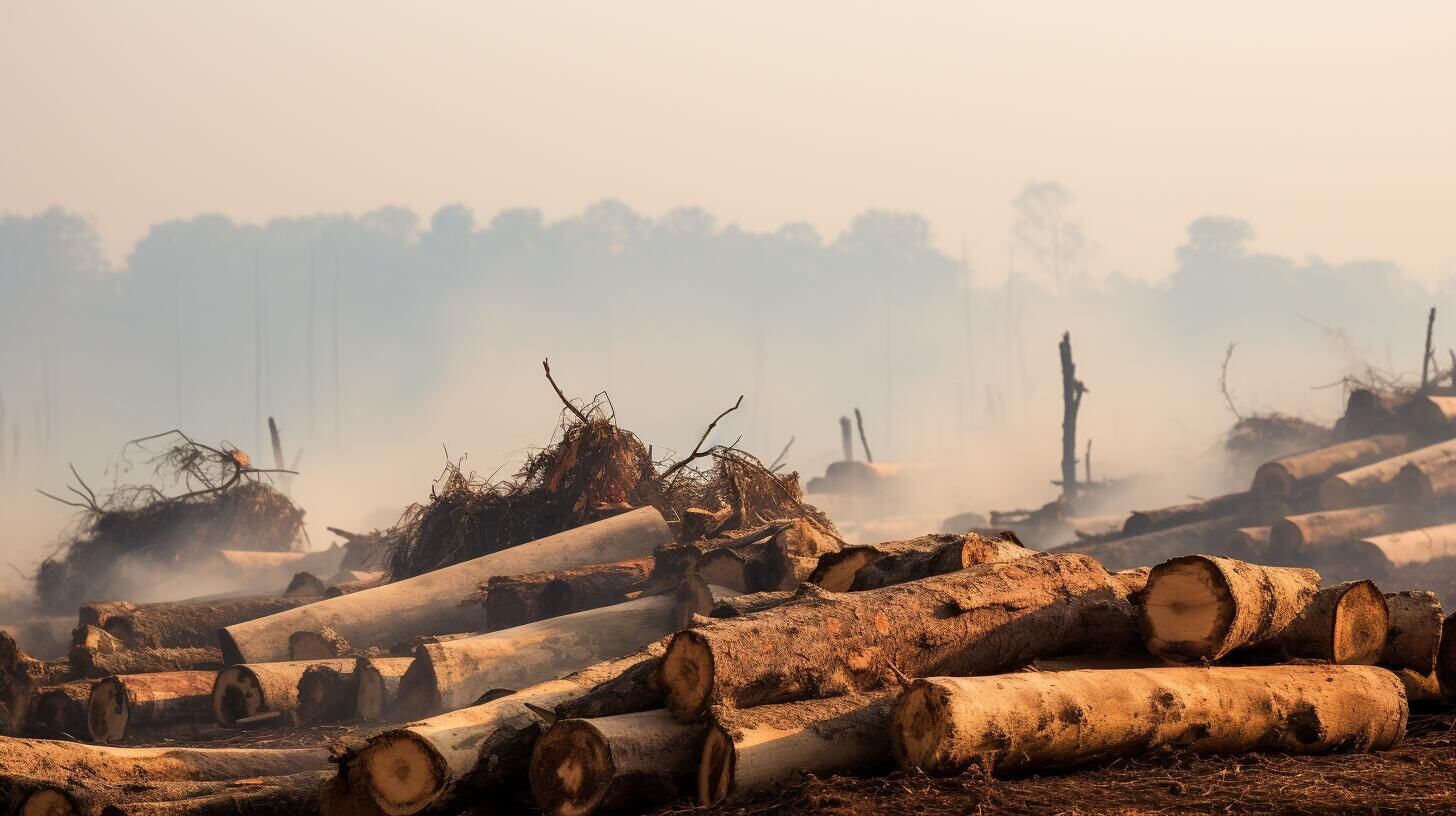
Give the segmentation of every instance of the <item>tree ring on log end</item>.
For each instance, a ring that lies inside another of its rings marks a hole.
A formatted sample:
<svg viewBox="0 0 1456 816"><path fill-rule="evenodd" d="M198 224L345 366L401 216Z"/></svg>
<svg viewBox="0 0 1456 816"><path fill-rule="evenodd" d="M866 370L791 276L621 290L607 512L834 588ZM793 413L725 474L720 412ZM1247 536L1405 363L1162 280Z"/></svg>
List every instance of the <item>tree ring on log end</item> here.
<svg viewBox="0 0 1456 816"><path fill-rule="evenodd" d="M1378 662L1384 648L1388 626L1388 615L1386 603L1380 591L1370 581L1359 581L1343 594L1336 606L1333 624L1333 663L1348 665L1373 665Z"/></svg>
<svg viewBox="0 0 1456 816"><path fill-rule="evenodd" d="M29 795L18 812L19 816L75 816L78 811L74 804L63 792L48 787L34 792Z"/></svg>
<svg viewBox="0 0 1456 816"><path fill-rule="evenodd" d="M212 694L212 705L215 718L219 725L232 728L238 721L267 711L261 683L247 666L232 666L219 673Z"/></svg>
<svg viewBox="0 0 1456 816"><path fill-rule="evenodd" d="M666 690L667 707L676 718L686 721L694 718L705 710L713 684L714 670L714 660L711 650L700 633L693 630L684 630L673 637L663 658L660 671L663 685Z"/></svg>
<svg viewBox="0 0 1456 816"><path fill-rule="evenodd" d="M102 679L93 688L88 706L88 727L92 739L96 742L105 744L122 740L125 736L129 719L129 703L123 683L114 676Z"/></svg>
<svg viewBox="0 0 1456 816"><path fill-rule="evenodd" d="M367 776L367 788L371 797L381 810L390 816L401 816L414 813L425 807L438 796L443 787L447 774L445 762L436 749L426 741L409 732L397 731L377 737L362 753L363 767Z"/></svg>
<svg viewBox="0 0 1456 816"><path fill-rule="evenodd" d="M1235 613L1235 600L1225 577L1215 564L1200 556L1173 559L1156 567L1151 574L1139 609L1148 650L1158 656L1174 660L1215 659L1223 654Z"/></svg>
<svg viewBox="0 0 1456 816"><path fill-rule="evenodd" d="M929 773L940 773L942 761L937 748L945 742L943 730L953 727L951 719L945 710L947 703L945 692L932 683L916 680L902 697L892 712L890 729L895 734L891 741L896 758L902 767L913 767Z"/></svg>
<svg viewBox="0 0 1456 816"><path fill-rule="evenodd" d="M736 765L736 755L732 738L719 726L713 726L707 735L702 750L697 779L697 801L700 806L709 806L724 800L730 793Z"/></svg>
<svg viewBox="0 0 1456 816"><path fill-rule="evenodd" d="M531 789L542 812L551 816L585 816L598 808L608 793L616 774L607 739L587 720L562 720L543 735L534 750L530 773Z"/></svg>

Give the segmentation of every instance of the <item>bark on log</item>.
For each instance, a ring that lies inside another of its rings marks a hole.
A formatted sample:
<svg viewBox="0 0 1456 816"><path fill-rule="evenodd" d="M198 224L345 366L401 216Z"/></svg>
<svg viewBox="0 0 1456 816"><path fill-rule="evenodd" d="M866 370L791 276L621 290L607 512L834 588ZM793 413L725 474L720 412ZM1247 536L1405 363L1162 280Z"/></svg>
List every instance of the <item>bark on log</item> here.
<svg viewBox="0 0 1456 816"><path fill-rule="evenodd" d="M596 719L570 719L557 722L536 742L528 775L532 793L543 814L550 816L585 816L598 810L643 812L675 799L692 788L706 724L680 722L663 709Z"/></svg>
<svg viewBox="0 0 1456 816"><path fill-rule="evenodd" d="M807 580L816 568L819 559L828 553L838 551L842 546L841 541L826 534L807 521L802 519L794 522L775 534L762 549L759 558L749 564L749 589L756 592L761 591L790 590Z"/></svg>
<svg viewBox="0 0 1456 816"><path fill-rule="evenodd" d="M1292 622L1278 633L1255 646L1234 653L1235 657L1256 658L1250 662L1281 662L1300 659L1317 660L1340 665L1375 665L1383 653L1390 620L1384 597L1376 586L1368 580L1348 582L1319 590Z"/></svg>
<svg viewBox="0 0 1456 816"><path fill-rule="evenodd" d="M1338 545L1350 539L1407 529L1420 525L1420 514L1412 512L1411 508L1395 504L1380 504L1370 506L1318 512L1289 516L1274 523L1271 527L1271 544L1277 557L1288 558L1310 555L1313 549Z"/></svg>
<svg viewBox="0 0 1456 816"><path fill-rule="evenodd" d="M893 764L887 729L895 695L874 696L848 695L827 699L761 706L748 709L719 708L712 711L711 724L703 744L697 771L697 804L707 806L782 785L802 773L821 775L874 772Z"/></svg>
<svg viewBox="0 0 1456 816"><path fill-rule="evenodd" d="M1243 540L1232 535L1238 522L1233 517L1222 517L1108 541L1090 542L1077 542L1053 549L1053 553L1072 552L1081 553L1096 558L1107 570L1121 570L1160 563L1176 557L1203 554L1249 559L1258 554L1240 550Z"/></svg>
<svg viewBox="0 0 1456 816"><path fill-rule="evenodd" d="M416 650L415 660L400 682L398 712L402 719L415 719L472 705L486 692L498 688L524 688L636 650L672 632L673 597L651 596L608 607L570 614L507 630L422 646Z"/></svg>
<svg viewBox="0 0 1456 816"><path fill-rule="evenodd" d="M1240 517L1248 514L1255 502L1251 493L1235 493L1204 500L1151 510L1132 512L1124 524L1123 533L1129 537L1223 517Z"/></svg>
<svg viewBox="0 0 1456 816"><path fill-rule="evenodd" d="M1162 563L1153 569L1141 597L1140 616L1146 647L1150 653L1174 661L1217 660L1240 646L1255 645L1278 634L1302 612L1318 590L1319 576L1312 569L1264 567L1236 560L1209 556L1185 556Z"/></svg>
<svg viewBox="0 0 1456 816"><path fill-rule="evenodd" d="M150 674L118 675L101 679L93 686L87 705L87 729L92 741L103 744L119 742L139 728L182 723L205 723L211 720L211 692L216 679L215 672L187 671Z"/></svg>
<svg viewBox="0 0 1456 816"><path fill-rule="evenodd" d="M384 720L395 705L400 680L414 659L409 657L358 657L355 668L356 686L355 715L359 720L376 721Z"/></svg>
<svg viewBox="0 0 1456 816"><path fill-rule="evenodd" d="M1423 463L1408 463L1396 476L1392 483L1393 496L1397 503L1414 506L1428 507L1456 495L1456 458Z"/></svg>
<svg viewBox="0 0 1456 816"><path fill-rule="evenodd" d="M324 626L317 630L298 631L290 634L288 641L288 661L325 660L338 658L350 653L351 647L347 640L330 627Z"/></svg>
<svg viewBox="0 0 1456 816"><path fill-rule="evenodd" d="M298 705L296 711L297 721L302 724L345 720L353 715L357 702L357 659L345 661L343 666L333 663L315 663L307 668L300 677L297 684Z"/></svg>
<svg viewBox="0 0 1456 816"><path fill-rule="evenodd" d="M96 678L117 674L133 674L201 670L215 671L223 668L222 654L216 647L189 647L185 648L137 648L114 652L96 652L82 648L73 649L69 658L75 673L82 676Z"/></svg>
<svg viewBox="0 0 1456 816"><path fill-rule="evenodd" d="M1397 409L1397 416L1403 426L1411 432L1431 439L1448 438L1456 428L1456 396L1432 395L1415 395Z"/></svg>
<svg viewBox="0 0 1456 816"><path fill-rule="evenodd" d="M351 671L355 661L351 659L337 659L329 661L295 661L271 663L233 665L218 673L211 695L211 706L216 723L224 727L236 727L243 721L259 722L260 715L271 714L279 715L268 721L274 724L294 724L299 703L298 684L305 671L314 664Z"/></svg>
<svg viewBox="0 0 1456 816"><path fill-rule="evenodd" d="M673 608L671 613L672 625L675 629L687 628L695 615L706 615L712 611L717 603L739 596L737 592L728 588L710 585L705 579L694 573L689 573L679 584L674 594Z"/></svg>
<svg viewBox="0 0 1456 816"><path fill-rule="evenodd" d="M486 631L496 631L535 622L547 618L619 603L627 599L628 593L642 588L653 567L654 560L650 557L565 570L554 570L490 578L484 588Z"/></svg>
<svg viewBox="0 0 1456 816"><path fill-rule="evenodd" d="M356 647L393 645L422 632L437 634L478 630L482 623L480 608L458 603L483 582L496 575L525 573L548 568L562 569L642 557L672 539L666 524L655 509L646 507L408 579L314 603L283 613L224 628L221 635L224 655L232 663L279 661L287 656L287 638L293 632L330 626Z"/></svg>
<svg viewBox="0 0 1456 816"><path fill-rule="evenodd" d="M989 538L973 533L960 534L933 534L907 540L846 547L821 555L815 570L805 579L832 593L877 588L961 570L977 564L1007 561L1034 554L1018 543L1002 538Z"/></svg>
<svg viewBox="0 0 1456 816"><path fill-rule="evenodd" d="M317 600L310 598L261 597L222 600L214 602L166 602L136 605L123 601L85 603L80 607L79 624L103 628L133 648L184 648L216 646L219 628L293 609Z"/></svg>
<svg viewBox="0 0 1456 816"><path fill-rule="evenodd" d="M1287 498L1306 488L1315 486L1324 478L1404 453L1411 448L1411 439L1403 434L1383 434L1348 441L1280 458L1264 464L1257 468L1250 491L1259 498Z"/></svg>
<svg viewBox="0 0 1456 816"><path fill-rule="evenodd" d="M1443 617L1442 606L1437 594L1426 591L1413 590L1386 594L1385 599L1389 614L1389 628L1385 645L1379 663L1386 666L1408 668L1421 675L1429 675L1435 670L1440 645Z"/></svg>
<svg viewBox="0 0 1456 816"><path fill-rule="evenodd" d="M139 801L129 792L122 794L126 800L108 805L100 811L100 816L235 816L242 813L251 816L292 816L318 812L321 792L332 776L326 771L314 771L280 777L255 777L226 782L190 783L184 786L167 785L161 793L169 798ZM177 798L179 786L194 795Z"/></svg>
<svg viewBox="0 0 1456 816"><path fill-rule="evenodd" d="M782 590L736 595L719 599L714 602L707 615L714 618L730 618L761 611L775 607L792 600L800 595L797 590ZM678 628L687 628L685 624Z"/></svg>
<svg viewBox="0 0 1456 816"><path fill-rule="evenodd" d="M1403 737L1409 710L1401 683L1392 673L1376 667L1323 665L1220 668L1172 668L1024 673L982 678L937 677L914 681L892 713L890 735L895 755L902 766L945 775L978 765L999 774L1065 767L1168 747L1202 753L1375 751L1390 748Z"/></svg>
<svg viewBox="0 0 1456 816"><path fill-rule="evenodd" d="M539 713L579 696L644 661L657 660L664 651L664 644L657 643L625 657L606 661L557 680L551 680L482 704L444 714L373 736L366 747L348 765L349 786L391 816L416 813L434 803L456 779L471 772L476 787L485 790L508 788L523 782L535 738L547 725ZM503 737L497 745L490 742L497 733Z"/></svg>
<svg viewBox="0 0 1456 816"><path fill-rule="evenodd" d="M726 547L718 547L706 551L698 559L691 571L711 585L719 586L739 593L748 592L748 556L732 548Z"/></svg>
<svg viewBox="0 0 1456 816"><path fill-rule="evenodd" d="M854 690L874 691L898 675L919 676L935 673L973 674L1010 670L1037 657L1075 648L1083 612L1093 603L1107 601L1118 593L1109 575L1092 559L1078 555L1047 555L983 565L910 583L857 593L825 593L783 606L772 613L714 620L702 627L674 634L663 662L662 676L668 709L684 720L696 717L712 705L750 706L832 696Z"/></svg>
<svg viewBox="0 0 1456 816"><path fill-rule="evenodd" d="M1368 574L1380 576L1398 568L1427 563L1456 555L1456 524L1445 524L1366 538L1349 544L1344 550L1354 568L1363 569Z"/></svg>
<svg viewBox="0 0 1456 816"><path fill-rule="evenodd" d="M27 718L27 731L36 736L46 739L69 738L82 741L88 736L87 721L87 709L93 680L78 680L57 685L37 689L32 698L30 711Z"/></svg>
<svg viewBox="0 0 1456 816"><path fill-rule="evenodd" d="M1330 476L1320 483L1318 495L1321 508L1331 510L1379 503L1390 500L1393 492L1393 482L1406 465L1439 466L1445 461L1456 457L1456 440L1449 440Z"/></svg>

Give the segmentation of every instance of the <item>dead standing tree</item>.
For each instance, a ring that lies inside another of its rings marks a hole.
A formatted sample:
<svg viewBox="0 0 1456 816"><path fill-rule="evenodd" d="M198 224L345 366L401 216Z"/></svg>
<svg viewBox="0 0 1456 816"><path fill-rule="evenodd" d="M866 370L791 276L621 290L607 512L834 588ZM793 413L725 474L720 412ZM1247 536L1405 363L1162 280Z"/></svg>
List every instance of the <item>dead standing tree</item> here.
<svg viewBox="0 0 1456 816"><path fill-rule="evenodd" d="M1063 500L1072 501L1077 495L1076 421L1082 397L1088 390L1084 383L1076 378L1069 331L1064 333L1059 345L1062 377L1064 410L1062 442L1061 481Z"/></svg>

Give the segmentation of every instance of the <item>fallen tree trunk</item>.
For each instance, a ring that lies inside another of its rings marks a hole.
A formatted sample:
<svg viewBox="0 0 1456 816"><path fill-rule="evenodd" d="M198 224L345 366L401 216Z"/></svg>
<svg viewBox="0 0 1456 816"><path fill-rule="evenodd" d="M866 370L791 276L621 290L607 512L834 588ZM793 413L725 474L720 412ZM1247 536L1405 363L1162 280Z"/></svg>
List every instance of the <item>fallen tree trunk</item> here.
<svg viewBox="0 0 1456 816"><path fill-rule="evenodd" d="M286 658L287 638L294 632L331 627L356 647L385 646L403 642L420 633L442 634L478 630L482 624L479 608L458 603L494 575L527 573L547 568L562 569L647 556L656 547L672 541L666 523L655 509L646 507L401 581L320 601L279 614L224 628L221 634L224 655L230 663L262 662Z"/></svg>
<svg viewBox="0 0 1456 816"><path fill-rule="evenodd" d="M27 731L46 739L68 738L82 741L87 735L87 707L93 680L78 680L57 685L37 689L32 698L30 711L27 717Z"/></svg>
<svg viewBox="0 0 1456 816"><path fill-rule="evenodd" d="M221 653L216 647L141 648L112 652L100 652L78 647L72 650L69 660L76 674L87 677L97 678L117 674L135 674L203 670L217 671L224 666Z"/></svg>
<svg viewBox="0 0 1456 816"><path fill-rule="evenodd" d="M308 630L295 632L289 635L288 644L288 661L315 660L327 660L342 657L350 652L351 648L349 642L330 627L324 626L317 630Z"/></svg>
<svg viewBox="0 0 1456 816"><path fill-rule="evenodd" d="M296 711L296 719L301 724L346 720L353 715L357 702L357 660L350 660L341 665L333 663L315 663L307 668L300 677L297 684L298 705Z"/></svg>
<svg viewBox="0 0 1456 816"><path fill-rule="evenodd" d="M887 728L895 695L866 696L852 695L743 709L725 708L714 709L697 768L697 804L707 806L779 786L806 772L817 775L854 774L877 771L893 764Z"/></svg>
<svg viewBox="0 0 1456 816"><path fill-rule="evenodd" d="M1398 426L1396 410L1403 396L1394 390L1359 388L1350 392L1345 413L1337 425L1337 429L1347 436L1360 437L1396 430Z"/></svg>
<svg viewBox="0 0 1456 816"><path fill-rule="evenodd" d="M681 723L665 710L658 710L594 719L570 719L557 722L537 741L528 773L532 794L542 813L548 816L585 816L598 810L643 812L675 799L691 789L706 725L699 723Z"/></svg>
<svg viewBox="0 0 1456 816"><path fill-rule="evenodd" d="M355 661L351 659L338 659L327 661L295 661L271 663L233 665L218 673L211 695L211 707L217 724L228 728L267 721L276 724L293 724L297 719L296 713L299 705L298 685L302 676L311 666L320 665L351 672Z"/></svg>
<svg viewBox="0 0 1456 816"><path fill-rule="evenodd" d="M1251 647L1234 652L1232 656L1255 662L1279 662L1302 659L1317 660L1342 665L1375 665L1383 653L1390 620L1384 597L1376 586L1368 580L1348 582L1319 590L1290 624L1274 635Z"/></svg>
<svg viewBox="0 0 1456 816"><path fill-rule="evenodd" d="M215 672L185 671L150 674L120 675L103 678L93 686L88 700L86 722L91 740L98 743L113 743L121 741L138 728L183 723L204 723L211 720L211 694L216 678Z"/></svg>
<svg viewBox="0 0 1456 816"><path fill-rule="evenodd" d="M1384 575L1394 569L1427 563L1456 555L1456 524L1444 524L1365 538L1349 544L1344 548L1354 569L1363 569L1365 574Z"/></svg>
<svg viewBox="0 0 1456 816"><path fill-rule="evenodd" d="M311 598L260 597L222 600L207 603L193 602L167 602L136 605L123 601L86 603L80 607L79 624L98 626L134 648L188 648L217 646L217 629L298 608L317 599Z"/></svg>
<svg viewBox="0 0 1456 816"><path fill-rule="evenodd" d="M1150 573L1139 609L1146 647L1150 653L1174 661L1215 661L1238 647L1257 644L1277 635L1303 611L1318 590L1319 576L1312 569L1265 567L1226 558L1194 555L1172 559L1155 567Z"/></svg>
<svg viewBox="0 0 1456 816"><path fill-rule="evenodd" d="M415 660L400 682L398 712L403 719L414 719L472 705L487 691L499 688L523 688L633 651L672 632L673 597L651 596L608 607L570 614L507 630L420 646L415 653Z"/></svg>
<svg viewBox="0 0 1456 816"><path fill-rule="evenodd" d="M1135 511L1129 515L1123 527L1124 536L1134 536L1224 517L1241 517L1247 515L1255 503L1253 496L1246 492L1220 496L1205 500L1145 511Z"/></svg>
<svg viewBox="0 0 1456 816"><path fill-rule="evenodd" d="M665 647L660 642L625 657L600 663L558 680L551 680L484 703L437 716L377 735L348 763L349 788L365 796L389 816L417 813L436 801L456 779L470 772L476 788L491 790L524 781L535 739L547 726L540 713L579 696L643 662L659 659ZM497 735L501 736L496 744L490 740Z"/></svg>
<svg viewBox="0 0 1456 816"><path fill-rule="evenodd" d="M1386 666L1408 668L1420 675L1430 675L1435 669L1440 646L1443 617L1441 602L1434 592L1423 591L1405 591L1384 595L1389 614L1389 627L1385 645L1379 663Z"/></svg>
<svg viewBox="0 0 1456 816"><path fill-rule="evenodd" d="M978 564L1002 562L1034 554L1017 542L1002 538L989 538L973 533L960 534L933 534L907 540L845 547L822 555L816 567L806 580L830 592L841 592L880 588L921 578L958 571Z"/></svg>
<svg viewBox="0 0 1456 816"><path fill-rule="evenodd" d="M1304 489L1316 486L1320 480L1336 474L1404 453L1411 448L1411 440L1405 434L1383 434L1338 443L1333 445L1280 458L1264 464L1257 469L1251 487L1251 493L1260 498L1287 498Z"/></svg>
<svg viewBox="0 0 1456 816"><path fill-rule="evenodd" d="M1090 542L1076 542L1053 549L1055 553L1074 552L1092 556L1108 570L1121 570L1160 563L1176 557L1200 554L1247 558L1255 554L1238 550L1242 540L1232 536L1237 523L1233 517L1222 517L1108 541Z"/></svg>
<svg viewBox="0 0 1456 816"><path fill-rule="evenodd" d="M496 631L535 622L543 619L623 602L629 593L642 587L653 567L653 558L646 558L560 570L554 570L509 576L496 576L489 579L484 588L486 631Z"/></svg>
<svg viewBox="0 0 1456 816"><path fill-rule="evenodd" d="M914 681L893 710L890 729L891 744L901 766L946 775L977 765L999 774L1064 767L1167 747L1203 753L1374 751L1390 748L1403 737L1409 708L1399 679L1384 669L1360 666L1276 666L1225 668L1170 668L1023 673L984 678L937 677Z"/></svg>
<svg viewBox="0 0 1456 816"><path fill-rule="evenodd" d="M1338 545L1350 539L1419 526L1419 514L1412 512L1411 508L1394 504L1381 504L1289 516L1276 522L1271 527L1271 544L1278 557L1290 558L1309 553L1311 549Z"/></svg>
<svg viewBox="0 0 1456 816"><path fill-rule="evenodd" d="M1341 509L1385 502L1392 496L1394 481L1402 469L1411 464L1429 466L1456 457L1456 440L1450 440L1388 458L1326 478L1320 484L1318 491L1320 506L1327 510Z"/></svg>
<svg viewBox="0 0 1456 816"><path fill-rule="evenodd" d="M356 661L355 675L356 683L355 716L364 721L382 721L395 705L400 680L414 659L409 657L384 658L380 657L358 657Z"/></svg>
<svg viewBox="0 0 1456 816"><path fill-rule="evenodd" d="M1015 668L1039 657L1075 647L1085 607L1115 597L1117 590L1106 571L1088 557L1070 554L1038 556L979 566L910 583L856 593L823 593L778 608L774 613L714 620L703 627L674 634L661 668L667 706L679 719L693 719L713 705L751 706L832 696L854 690L874 691L898 675L921 676L932 673L991 673Z"/></svg>

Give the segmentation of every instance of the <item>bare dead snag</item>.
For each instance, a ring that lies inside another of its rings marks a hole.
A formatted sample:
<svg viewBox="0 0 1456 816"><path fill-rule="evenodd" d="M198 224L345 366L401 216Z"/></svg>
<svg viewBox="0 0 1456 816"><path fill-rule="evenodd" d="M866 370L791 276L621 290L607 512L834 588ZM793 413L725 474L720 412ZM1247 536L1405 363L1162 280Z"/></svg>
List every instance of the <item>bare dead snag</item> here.
<svg viewBox="0 0 1456 816"><path fill-rule="evenodd" d="M1389 614L1389 626L1385 646L1379 661L1382 666L1407 668L1422 676L1429 675L1435 670L1440 647L1443 613L1439 598L1432 592L1414 590L1386 594L1385 599Z"/></svg>
<svg viewBox="0 0 1456 816"><path fill-rule="evenodd" d="M87 726L91 740L102 744L120 742L138 728L185 723L205 723L211 721L211 693L216 677L215 672L185 671L149 674L119 675L103 678L93 685L87 705Z"/></svg>
<svg viewBox="0 0 1456 816"><path fill-rule="evenodd" d="M1319 484L1318 495L1321 508L1331 510L1386 502L1393 496L1395 479L1407 465L1415 464L1421 467L1440 467L1442 462L1456 457L1456 440L1448 440L1336 474L1325 479Z"/></svg>
<svg viewBox="0 0 1456 816"><path fill-rule="evenodd" d="M1219 668L1169 668L1022 673L982 678L937 677L914 681L894 709L890 728L891 744L902 767L949 775L977 765L999 774L1065 767L1167 747L1202 753L1376 751L1392 747L1403 737L1409 708L1400 681L1390 672L1375 667L1322 665Z"/></svg>
<svg viewBox="0 0 1456 816"><path fill-rule="evenodd" d="M641 589L652 570L654 560L648 557L607 564L598 564L566 570L552 570L512 576L496 576L489 579L484 588L486 631L506 629L552 617L623 602L629 593Z"/></svg>
<svg viewBox="0 0 1456 816"><path fill-rule="evenodd" d="M337 659L328 661L298 661L233 665L218 673L211 695L212 710L217 723L225 728L260 723L282 725L296 722L299 703L298 684L304 673L313 665L323 665L339 670L351 672L355 661L351 659Z"/></svg>
<svg viewBox="0 0 1456 816"><path fill-rule="evenodd" d="M543 814L550 816L582 816L599 811L645 811L671 801L691 789L705 727L702 723L680 723L664 709L595 719L570 719L557 722L536 742L529 773L532 793Z"/></svg>
<svg viewBox="0 0 1456 816"><path fill-rule="evenodd" d="M1150 653L1173 661L1215 661L1241 646L1257 644L1277 635L1303 611L1318 590L1320 576L1311 569L1264 567L1227 558L1195 555L1172 559L1153 568L1141 597L1140 614L1146 647Z"/></svg>
<svg viewBox="0 0 1456 816"><path fill-rule="evenodd" d="M399 683L412 661L412 657L357 657L355 670L356 684L355 715L358 719L366 721L382 721L396 705Z"/></svg>
<svg viewBox="0 0 1456 816"><path fill-rule="evenodd" d="M1372 582L1362 580L1348 582L1319 590L1291 623L1276 634L1254 646L1232 653L1231 657L1256 662L1278 662L1301 659L1316 660L1342 665L1375 665L1383 653L1389 625L1389 616L1384 597Z"/></svg>
<svg viewBox="0 0 1456 816"><path fill-rule="evenodd" d="M1088 389L1083 382L1076 378L1076 370L1073 358L1069 331L1064 333L1059 344L1063 399L1062 448L1061 472L1062 476L1062 497L1070 502L1077 497L1076 423L1081 401Z"/></svg>
<svg viewBox="0 0 1456 816"><path fill-rule="evenodd" d="M1404 453L1410 449L1412 440L1404 434L1385 434L1356 439L1305 452L1289 455L1261 465L1256 472L1250 490L1259 498L1287 498L1327 477Z"/></svg>

